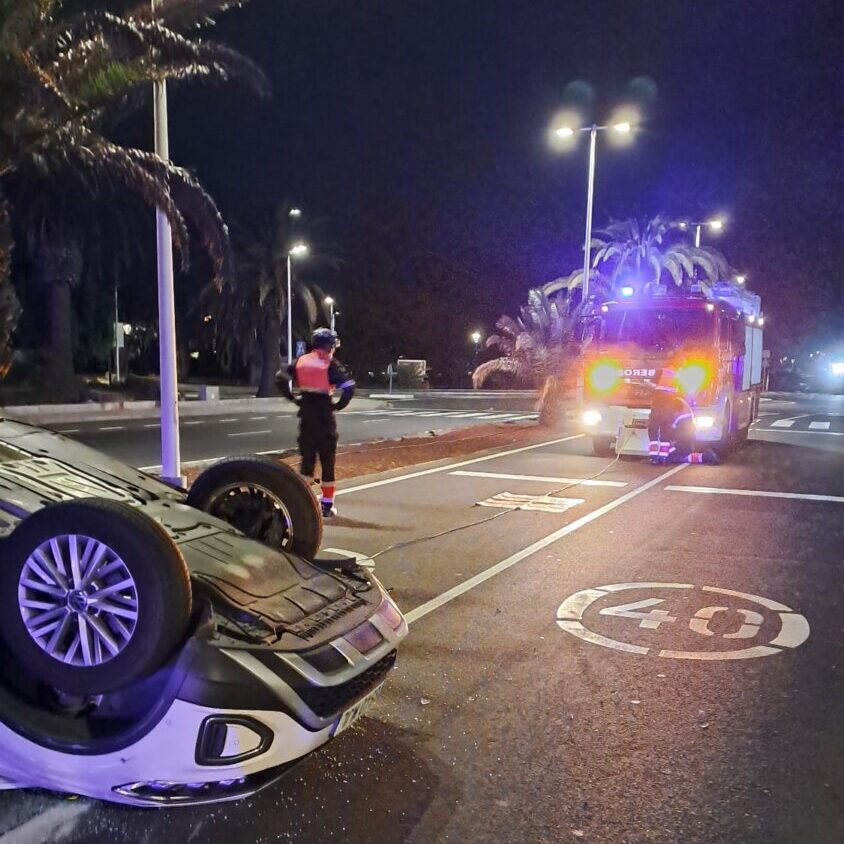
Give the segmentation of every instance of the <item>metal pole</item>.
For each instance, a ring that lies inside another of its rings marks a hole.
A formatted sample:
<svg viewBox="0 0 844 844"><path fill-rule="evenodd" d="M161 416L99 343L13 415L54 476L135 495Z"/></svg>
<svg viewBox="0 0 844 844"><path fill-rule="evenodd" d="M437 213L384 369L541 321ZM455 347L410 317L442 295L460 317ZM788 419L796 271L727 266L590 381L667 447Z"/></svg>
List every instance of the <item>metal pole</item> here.
<svg viewBox="0 0 844 844"><path fill-rule="evenodd" d="M159 207L156 212L157 264L159 319L160 375L160 401L162 480L183 487L185 480L181 473L177 367L177 354L172 242L171 226L165 214ZM155 153L163 159L169 160L169 143L167 113L167 95L165 81L154 82ZM151 0L151 6L154 11L160 0Z"/></svg>
<svg viewBox="0 0 844 844"><path fill-rule="evenodd" d="M335 313L334 304L333 301L330 305L330 327L332 331L335 331Z"/></svg>
<svg viewBox="0 0 844 844"><path fill-rule="evenodd" d="M290 253L288 251L287 258L287 356L288 364L291 364L293 359L292 354L292 262Z"/></svg>
<svg viewBox="0 0 844 844"><path fill-rule="evenodd" d="M700 249L701 239L701 233L702 225L697 223L695 234L695 247Z"/></svg>
<svg viewBox="0 0 844 844"><path fill-rule="evenodd" d="M115 286L114 293L114 304L115 308L114 313L114 338L115 360L115 367L116 383L120 383L119 340L119 334L120 326L119 321L118 298L118 291Z"/></svg>
<svg viewBox="0 0 844 844"><path fill-rule="evenodd" d="M587 199L586 222L584 250L584 266L582 288L582 300L585 305L588 298L589 292L590 259L594 185L596 150L596 142L598 127L593 125L590 131L590 143Z"/></svg>

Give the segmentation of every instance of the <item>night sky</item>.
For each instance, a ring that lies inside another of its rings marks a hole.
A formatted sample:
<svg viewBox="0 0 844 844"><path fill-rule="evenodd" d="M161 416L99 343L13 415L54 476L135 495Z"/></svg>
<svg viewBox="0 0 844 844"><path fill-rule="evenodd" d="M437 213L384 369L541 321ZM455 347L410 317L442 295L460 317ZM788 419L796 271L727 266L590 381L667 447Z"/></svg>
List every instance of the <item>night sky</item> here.
<svg viewBox="0 0 844 844"><path fill-rule="evenodd" d="M587 120L607 120L616 106L636 99L643 110L643 126L632 145L618 150L602 142L598 155L595 225L616 217L665 213L675 216L725 214L730 222L725 234L712 240L765 296L774 334L807 334L813 311L842 312L841 139L840 133L842 4L828 0L614 0L475 0L256 0L225 15L212 36L249 54L268 74L272 97L260 101L236 87L171 94L171 152L175 160L194 167L229 217L267 207L284 198L323 218L344 250L388 230L397 213L406 215L427 247L469 265L478 287L478 317L489 325L502 308L511 311L524 301L527 288L569 272L580 260L586 181L586 144L565 155L550 150L546 135L553 115L579 92Z"/></svg>

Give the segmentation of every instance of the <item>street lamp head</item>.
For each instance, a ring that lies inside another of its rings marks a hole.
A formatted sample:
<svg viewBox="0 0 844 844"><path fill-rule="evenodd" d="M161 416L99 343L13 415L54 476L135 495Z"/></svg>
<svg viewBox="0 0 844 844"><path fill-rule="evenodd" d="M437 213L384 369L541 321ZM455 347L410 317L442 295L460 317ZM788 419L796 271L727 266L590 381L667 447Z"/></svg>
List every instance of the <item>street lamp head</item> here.
<svg viewBox="0 0 844 844"><path fill-rule="evenodd" d="M724 226L724 221L719 218L715 218L707 222L709 226L713 231L721 231Z"/></svg>
<svg viewBox="0 0 844 844"><path fill-rule="evenodd" d="M678 228L685 231L688 227L688 223L686 221L682 221L678 223Z"/></svg>
<svg viewBox="0 0 844 844"><path fill-rule="evenodd" d="M628 134L632 131L632 127L631 122L624 121L613 124L612 128L617 132L621 134Z"/></svg>
<svg viewBox="0 0 844 844"><path fill-rule="evenodd" d="M330 306L334 304L334 299L330 296L326 296L324 299L324 304Z"/></svg>
<svg viewBox="0 0 844 844"><path fill-rule="evenodd" d="M745 284L746 280L746 276L742 274L735 276L735 280L737 284L741 285Z"/></svg>
<svg viewBox="0 0 844 844"><path fill-rule="evenodd" d="M308 246L303 243L298 243L293 245L289 251L289 255L293 257L302 257L308 254Z"/></svg>
<svg viewBox="0 0 844 844"><path fill-rule="evenodd" d="M568 126L561 126L554 130L555 134L556 135L561 138L569 138L573 137L575 131L572 127Z"/></svg>
<svg viewBox="0 0 844 844"><path fill-rule="evenodd" d="M294 207L289 210L288 214L292 218L297 218L301 216L302 212L298 207Z"/></svg>
<svg viewBox="0 0 844 844"><path fill-rule="evenodd" d="M471 339L474 344L479 344L481 339L481 335L480 331L473 331L470 336Z"/></svg>

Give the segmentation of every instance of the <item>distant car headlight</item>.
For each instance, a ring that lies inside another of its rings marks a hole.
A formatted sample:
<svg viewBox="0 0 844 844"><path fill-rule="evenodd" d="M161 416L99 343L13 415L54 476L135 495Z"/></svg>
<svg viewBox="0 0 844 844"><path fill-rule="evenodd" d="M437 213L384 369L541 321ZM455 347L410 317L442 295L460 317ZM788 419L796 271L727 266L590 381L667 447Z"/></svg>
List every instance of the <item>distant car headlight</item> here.
<svg viewBox="0 0 844 844"><path fill-rule="evenodd" d="M602 415L599 411L592 409L588 409L582 415L582 421L585 426L594 426L600 423L602 419Z"/></svg>
<svg viewBox="0 0 844 844"><path fill-rule="evenodd" d="M713 428L715 421L714 417L710 416L696 416L694 420L696 428L700 430L707 430Z"/></svg>
<svg viewBox="0 0 844 844"><path fill-rule="evenodd" d="M830 368L831 372L834 376L844 376L844 361L835 361L830 364Z"/></svg>

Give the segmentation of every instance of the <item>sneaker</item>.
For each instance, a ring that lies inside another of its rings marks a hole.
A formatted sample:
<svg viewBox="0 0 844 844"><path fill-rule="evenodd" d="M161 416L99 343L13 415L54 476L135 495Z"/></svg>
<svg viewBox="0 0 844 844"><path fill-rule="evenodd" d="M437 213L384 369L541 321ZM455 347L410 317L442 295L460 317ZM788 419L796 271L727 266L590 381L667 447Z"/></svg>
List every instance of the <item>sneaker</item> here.
<svg viewBox="0 0 844 844"><path fill-rule="evenodd" d="M321 505L322 514L323 518L329 518L337 515L337 509L333 502L329 502L323 501Z"/></svg>

